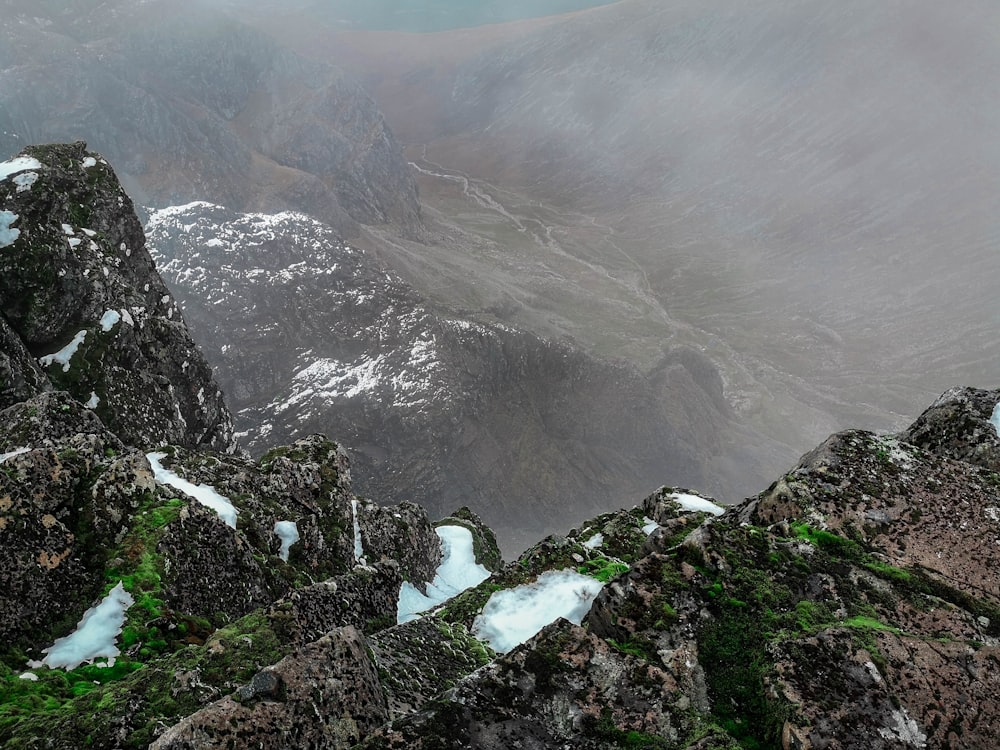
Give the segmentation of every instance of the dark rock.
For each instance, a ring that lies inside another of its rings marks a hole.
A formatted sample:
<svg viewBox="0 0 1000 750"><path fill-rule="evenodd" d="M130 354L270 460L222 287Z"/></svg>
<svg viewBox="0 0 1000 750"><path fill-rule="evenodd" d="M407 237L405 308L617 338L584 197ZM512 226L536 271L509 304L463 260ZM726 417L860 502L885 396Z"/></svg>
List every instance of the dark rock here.
<svg viewBox="0 0 1000 750"><path fill-rule="evenodd" d="M997 427L990 422L993 413L1000 400L1000 391L962 387L949 390L943 394L911 425L898 436L899 440L947 457L972 463L996 471L1000 471L1000 438Z"/></svg>
<svg viewBox="0 0 1000 750"><path fill-rule="evenodd" d="M268 668L257 673L247 685L241 687L237 692L238 701L242 704L247 704L259 699L274 700L285 700L284 683L280 675Z"/></svg>
<svg viewBox="0 0 1000 750"><path fill-rule="evenodd" d="M384 630L369 638L383 688L387 694L390 717L392 721L417 711L433 698L453 687L459 680L491 661L496 656L489 647L475 639L462 624L451 624L430 615Z"/></svg>
<svg viewBox="0 0 1000 750"><path fill-rule="evenodd" d="M19 363L11 381L19 391L47 390L36 369L24 364L24 351L40 358L50 383L90 406L115 434L129 444L148 446L168 443L219 450L232 448L232 421L207 363L192 341L175 302L161 280L146 249L143 231L130 201L107 162L81 144L28 147L22 154L25 168L0 182L0 208L16 216L18 234L0 255L0 310L9 328L3 339L13 332L22 342L4 348L6 363Z"/></svg>
<svg viewBox="0 0 1000 750"><path fill-rule="evenodd" d="M169 729L149 747L156 750L200 750L204 748L277 747L315 748L348 748L359 742L389 717L376 669L367 652L364 637L352 627L332 631L315 642L302 647L265 671L284 686L284 701L256 701L248 705L227 697L197 712Z"/></svg>

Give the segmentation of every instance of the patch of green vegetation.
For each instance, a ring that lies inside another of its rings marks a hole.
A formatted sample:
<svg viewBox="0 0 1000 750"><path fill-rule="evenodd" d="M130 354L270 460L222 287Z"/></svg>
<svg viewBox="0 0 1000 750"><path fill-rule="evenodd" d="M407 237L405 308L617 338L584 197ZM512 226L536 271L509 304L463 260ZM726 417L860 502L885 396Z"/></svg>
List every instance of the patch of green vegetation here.
<svg viewBox="0 0 1000 750"><path fill-rule="evenodd" d="M628 731L618 728L614 722L611 710L605 707L602 711L600 717L586 716L583 721L583 733L587 737L603 741L608 748L624 748L628 750L663 750L675 746L664 738L635 731Z"/></svg>
<svg viewBox="0 0 1000 750"><path fill-rule="evenodd" d="M577 569L580 574L589 576L603 583L607 583L613 578L629 570L629 566L619 560L602 556L585 561Z"/></svg>
<svg viewBox="0 0 1000 750"><path fill-rule="evenodd" d="M614 639L608 638L607 642L618 651L622 653L645 658L648 656L647 651L642 645L632 640L618 641Z"/></svg>
<svg viewBox="0 0 1000 750"><path fill-rule="evenodd" d="M246 683L261 669L278 661L291 650L292 638L280 632L281 624L256 611L213 633L203 645L190 644L141 664L124 660L116 679L99 684L62 703L51 695L48 714L34 713L21 716L20 721L0 728L0 743L6 750L37 747L37 737L51 737L59 747L112 746L130 748L145 748L154 740L156 730L198 710L213 694L205 690L177 690L176 676L189 673L196 674L199 683L224 695ZM109 733L121 731L123 739L119 741Z"/></svg>
<svg viewBox="0 0 1000 750"><path fill-rule="evenodd" d="M475 618L482 610L493 593L504 588L492 578L490 578L476 586L463 592L449 601L437 614L440 619L449 623L460 623L470 628Z"/></svg>
<svg viewBox="0 0 1000 750"><path fill-rule="evenodd" d="M817 529L806 523L795 523L790 526L797 537L805 539L831 556L853 561L861 559L864 555L862 547L855 541L822 529Z"/></svg>

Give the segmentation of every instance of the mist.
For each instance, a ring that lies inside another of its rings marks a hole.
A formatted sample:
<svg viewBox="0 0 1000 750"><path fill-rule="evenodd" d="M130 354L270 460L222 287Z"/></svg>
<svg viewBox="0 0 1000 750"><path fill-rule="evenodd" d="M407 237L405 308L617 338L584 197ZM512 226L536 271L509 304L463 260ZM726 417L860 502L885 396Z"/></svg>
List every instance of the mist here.
<svg viewBox="0 0 1000 750"><path fill-rule="evenodd" d="M672 436L657 469L648 462L621 495L675 481L681 465L728 503L744 497L836 429L897 430L942 391L954 385L994 386L1000 377L995 280L1000 277L998 202L1000 186L999 8L980 0L952 4L806 0L569 2L276 2L229 0L64 4L9 2L0 61L0 152L6 159L28 142L84 139L111 159L137 202L158 207L204 199L238 211L298 210L321 220L377 258L442 314L517 328L636 371L650 384L664 423L649 431ZM597 492L609 506L620 502L608 484ZM549 417L537 439L556 434ZM564 438L593 447L585 434Z"/></svg>

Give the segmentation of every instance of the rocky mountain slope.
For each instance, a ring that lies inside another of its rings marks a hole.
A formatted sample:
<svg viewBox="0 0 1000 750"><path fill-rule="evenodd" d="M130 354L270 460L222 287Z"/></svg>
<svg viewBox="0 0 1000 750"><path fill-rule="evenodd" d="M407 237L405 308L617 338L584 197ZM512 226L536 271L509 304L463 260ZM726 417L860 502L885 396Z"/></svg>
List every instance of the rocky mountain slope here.
<svg viewBox="0 0 1000 750"><path fill-rule="evenodd" d="M220 390L200 350L196 348L175 301L155 271L142 228L125 193L107 161L80 144L29 148L14 160L0 164L0 338L5 345L0 357L0 409L46 391L64 390L88 407L123 440L132 445L157 445L168 442L192 448L223 450L232 449L232 421Z"/></svg>
<svg viewBox="0 0 1000 750"><path fill-rule="evenodd" d="M738 431L711 363L695 350L675 350L652 377L622 363L603 362L571 347L502 325L475 322L437 312L416 291L369 254L345 244L331 228L300 214L243 214L204 203L154 211L146 227L157 262L230 399L243 445L256 455L310 431L337 435L349 446L358 475L355 488L376 500L411 499L438 516L463 503L472 506L500 535L506 549L524 549L540 531L556 531L657 486L665 472L676 481L733 497L736 462L744 466L741 481L763 484L766 478L753 468L752 449L722 449L739 434L751 445L753 437ZM716 458L728 452L731 464Z"/></svg>
<svg viewBox="0 0 1000 750"><path fill-rule="evenodd" d="M952 389L897 436L850 430L832 436L763 492L728 510L683 487L664 487L631 509L604 514L536 544L512 563L502 565L493 534L466 508L432 525L423 509L408 502L382 508L353 495L347 456L337 444L315 434L248 461L184 432L179 446L144 443L145 406L129 397L102 414L38 366L49 361L24 331L44 331L45 308L22 310L5 301L4 370L13 374L0 424L0 736L4 748L250 748L284 743L314 748L650 748L686 750L993 747L1000 725L1000 559L1000 390ZM101 244L117 227L138 225L123 196L119 210L94 214L55 244L51 224L82 186L120 196L111 170L78 145L33 149L1 167L2 258L18 275L17 301L69 280L54 307L80 310L71 323L95 338L128 323L117 320L108 332L92 320L109 290L131 300L162 283L139 245ZM162 360L146 355L139 333L103 348L79 348L49 370L116 373L118 352L133 353L131 378L157 377ZM187 331L168 298L160 309L175 337L158 336L166 362ZM444 577L455 563L461 570L482 566L480 581L450 597ZM168 374L175 393L206 383L192 365ZM427 606L405 610L402 602L425 595Z"/></svg>
<svg viewBox="0 0 1000 750"><path fill-rule="evenodd" d="M59 4L9 2L0 27L0 69L6 71L0 91L0 157L14 154L28 143L84 139L115 162L132 194L144 202L163 205L205 198L244 210L295 208L332 222L342 233L356 234L358 223L392 223L407 233L420 224L415 185L395 139L369 96L332 66L302 59L259 32L201 2L124 2L79 4L69 13Z"/></svg>

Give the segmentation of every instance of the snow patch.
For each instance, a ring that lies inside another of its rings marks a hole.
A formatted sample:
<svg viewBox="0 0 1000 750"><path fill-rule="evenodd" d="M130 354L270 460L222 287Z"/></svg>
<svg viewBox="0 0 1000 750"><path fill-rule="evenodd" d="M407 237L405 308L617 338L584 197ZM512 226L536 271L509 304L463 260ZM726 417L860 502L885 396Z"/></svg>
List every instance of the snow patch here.
<svg viewBox="0 0 1000 750"><path fill-rule="evenodd" d="M13 181L17 188L17 192L20 193L29 190L37 182L39 175L35 172L27 172L14 176Z"/></svg>
<svg viewBox="0 0 1000 750"><path fill-rule="evenodd" d="M100 402L100 398L92 390L90 399L84 404L85 407L91 409L96 409Z"/></svg>
<svg viewBox="0 0 1000 750"><path fill-rule="evenodd" d="M64 373L69 370L71 360L86 337L87 331L81 329L65 347L54 353L39 358L39 362L45 367L50 366L55 363L62 364Z"/></svg>
<svg viewBox="0 0 1000 750"><path fill-rule="evenodd" d="M604 538L602 533L598 532L591 537L583 543L583 546L590 549L595 549L600 547L604 542Z"/></svg>
<svg viewBox="0 0 1000 750"><path fill-rule="evenodd" d="M358 511L358 503L356 498L352 498L351 503L352 509L354 540L354 550L355 562L359 564L364 564L365 553L363 548L359 518Z"/></svg>
<svg viewBox="0 0 1000 750"><path fill-rule="evenodd" d="M11 226L19 217L19 215L7 210L0 210L0 249L11 245L17 240L20 235L20 230Z"/></svg>
<svg viewBox="0 0 1000 750"><path fill-rule="evenodd" d="M489 644L496 652L505 653L537 634L542 628L561 617L579 625L589 610L594 599L603 587L601 582L570 569L556 571L546 571L533 583L495 592L487 602L482 612L474 621L472 633Z"/></svg>
<svg viewBox="0 0 1000 750"><path fill-rule="evenodd" d="M491 573L475 560L472 534L466 527L445 525L434 529L441 540L443 557L432 582L427 584L427 595L423 594L409 582L404 582L400 590L397 608L397 622L401 624L418 618L420 614L440 604L487 579Z"/></svg>
<svg viewBox="0 0 1000 750"><path fill-rule="evenodd" d="M989 421L993 426L999 437L1000 435L1000 402L998 402L994 408Z"/></svg>
<svg viewBox="0 0 1000 750"><path fill-rule="evenodd" d="M704 498L694 495L682 493L678 493L667 496L678 503L683 510L695 512L706 512L716 516L725 513L724 508Z"/></svg>
<svg viewBox="0 0 1000 750"><path fill-rule="evenodd" d="M100 321L102 331L108 332L121 321L122 317L118 311L114 310L107 310L103 315Z"/></svg>
<svg viewBox="0 0 1000 750"><path fill-rule="evenodd" d="M123 589L123 585L120 581L99 604L87 610L72 634L56 640L52 647L42 650L47 656L40 662L50 668L73 669L84 662L91 663L98 658L105 658L107 662L106 666L112 666L120 652L115 643L124 623L126 610L134 603L133 597Z"/></svg>
<svg viewBox="0 0 1000 750"><path fill-rule="evenodd" d="M28 170L41 169L42 165L38 160L31 157L19 157L12 160L0 162L0 180L4 180L14 174Z"/></svg>
<svg viewBox="0 0 1000 750"><path fill-rule="evenodd" d="M659 525L657 522L647 517L644 517L643 520L644 525L642 526L642 530L644 534L648 535L652 533Z"/></svg>
<svg viewBox="0 0 1000 750"><path fill-rule="evenodd" d="M72 236L76 234L72 226L62 222L61 227L62 231L68 236Z"/></svg>
<svg viewBox="0 0 1000 750"><path fill-rule="evenodd" d="M90 168L96 166L97 162L95 158L88 156L83 159L82 164L82 168Z"/></svg>
<svg viewBox="0 0 1000 750"><path fill-rule="evenodd" d="M281 541L281 547L279 551L279 556L282 560L287 562L291 545L297 542L300 538L295 521L277 521L274 526L273 532L278 536Z"/></svg>
<svg viewBox="0 0 1000 750"><path fill-rule="evenodd" d="M154 471L154 478L161 484L168 485L190 496L203 505L216 512L227 525L235 529L238 511L229 500L218 493L210 486L203 484L195 485L171 471L164 468L161 462L166 453L153 453L145 454Z"/></svg>
<svg viewBox="0 0 1000 750"><path fill-rule="evenodd" d="M39 679L36 673L30 672L25 672L19 675L19 679L35 682Z"/></svg>
<svg viewBox="0 0 1000 750"><path fill-rule="evenodd" d="M22 447L14 449L13 451L4 453L0 453L0 463L4 463L6 460L31 451L32 449L28 447Z"/></svg>

